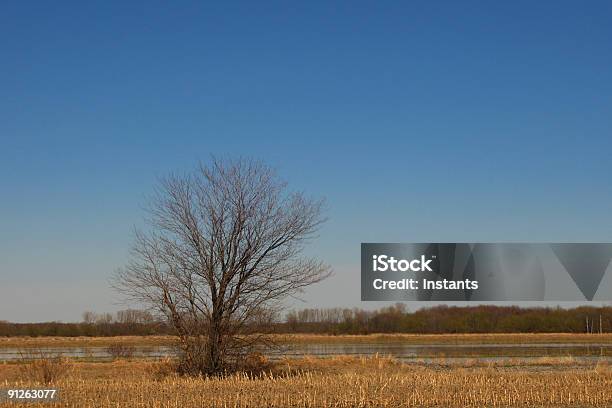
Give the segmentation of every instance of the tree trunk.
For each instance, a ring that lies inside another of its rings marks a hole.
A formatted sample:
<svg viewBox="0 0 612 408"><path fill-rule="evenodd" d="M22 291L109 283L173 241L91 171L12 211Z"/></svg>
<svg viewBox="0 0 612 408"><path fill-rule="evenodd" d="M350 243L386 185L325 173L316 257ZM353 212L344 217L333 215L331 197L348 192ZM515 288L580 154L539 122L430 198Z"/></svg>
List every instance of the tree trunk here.
<svg viewBox="0 0 612 408"><path fill-rule="evenodd" d="M223 337L222 339L221 316L217 313L213 313L210 324L208 336L208 345L209 355L207 363L207 374L220 374L223 369L223 354L222 345Z"/></svg>

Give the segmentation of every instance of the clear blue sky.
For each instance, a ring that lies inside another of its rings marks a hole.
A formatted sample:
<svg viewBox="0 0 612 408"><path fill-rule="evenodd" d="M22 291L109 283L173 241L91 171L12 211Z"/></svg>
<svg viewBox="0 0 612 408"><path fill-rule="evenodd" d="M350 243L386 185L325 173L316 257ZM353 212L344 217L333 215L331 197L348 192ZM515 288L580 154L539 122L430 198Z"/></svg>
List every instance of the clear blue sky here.
<svg viewBox="0 0 612 408"><path fill-rule="evenodd" d="M141 224L143 203L159 175L188 169L211 155L248 155L268 161L295 188L328 198L330 220L308 251L332 264L337 275L306 293L304 306L366 306L359 301L359 243L363 241L612 241L612 3L606 1L418 2L246 2L242 3L166 2L3 2L0 6L0 321L78 320L82 310L111 311L121 307L106 283L111 272L126 262L132 227Z"/></svg>

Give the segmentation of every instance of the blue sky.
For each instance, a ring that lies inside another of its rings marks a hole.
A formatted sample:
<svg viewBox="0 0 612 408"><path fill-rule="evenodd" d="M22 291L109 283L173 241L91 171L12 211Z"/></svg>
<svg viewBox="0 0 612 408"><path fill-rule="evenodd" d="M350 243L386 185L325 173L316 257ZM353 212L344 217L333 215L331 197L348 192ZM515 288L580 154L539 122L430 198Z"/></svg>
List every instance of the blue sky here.
<svg viewBox="0 0 612 408"><path fill-rule="evenodd" d="M327 198L330 219L308 251L332 264L336 276L308 291L296 306L368 306L359 301L359 242L490 241L612 241L612 194L610 150L612 146L612 5L608 2L383 2L266 2L221 3L107 2L2 2L0 16L0 321L79 320L82 310L111 311L122 307L106 282L112 271L126 262L133 226L142 224L142 205L159 175L188 169L211 155L259 157L275 167L293 188Z"/></svg>

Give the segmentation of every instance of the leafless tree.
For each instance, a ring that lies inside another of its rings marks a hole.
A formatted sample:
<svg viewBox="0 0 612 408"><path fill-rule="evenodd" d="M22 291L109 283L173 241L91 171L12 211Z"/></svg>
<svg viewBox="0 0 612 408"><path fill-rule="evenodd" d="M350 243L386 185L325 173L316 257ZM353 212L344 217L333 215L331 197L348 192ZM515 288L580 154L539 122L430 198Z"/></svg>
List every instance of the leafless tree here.
<svg viewBox="0 0 612 408"><path fill-rule="evenodd" d="M154 322L155 320L152 314L147 311L134 309L127 309L123 310L116 311L115 321L119 323L128 324L149 324Z"/></svg>
<svg viewBox="0 0 612 408"><path fill-rule="evenodd" d="M82 315L83 321L84 323L91 324L95 323L98 324L109 324L113 322L113 315L109 313L104 313L100 314L93 312L89 311L85 311Z"/></svg>
<svg viewBox="0 0 612 408"><path fill-rule="evenodd" d="M331 272L329 267L317 260L302 257L303 246L312 238L324 220L322 213L322 200L311 199L300 193L289 192L285 183L278 178L273 170L260 162L248 159L230 160L213 159L209 166L201 165L195 172L182 176L173 175L162 179L151 201L146 231L136 230L131 260L115 277L115 287L132 299L148 304L169 321L179 337L182 350L181 371L190 374L217 374L234 369L247 354L266 344L266 327L288 296L294 296L306 287L327 277Z"/></svg>
<svg viewBox="0 0 612 408"><path fill-rule="evenodd" d="M95 322L96 320L96 314L93 312L89 311L85 311L82 315L83 321L84 323L91 324Z"/></svg>
<svg viewBox="0 0 612 408"><path fill-rule="evenodd" d="M100 314L96 314L96 323L99 324L109 324L113 322L113 315L110 313L104 313Z"/></svg>

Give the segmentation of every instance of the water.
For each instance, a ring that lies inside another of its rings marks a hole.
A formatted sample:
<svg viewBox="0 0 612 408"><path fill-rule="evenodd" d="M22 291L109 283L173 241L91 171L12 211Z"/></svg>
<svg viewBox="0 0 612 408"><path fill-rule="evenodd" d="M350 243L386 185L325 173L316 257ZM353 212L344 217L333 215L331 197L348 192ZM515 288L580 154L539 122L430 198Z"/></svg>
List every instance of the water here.
<svg viewBox="0 0 612 408"><path fill-rule="evenodd" d="M0 348L0 361L5 361L18 360L24 358L35 358L40 355L49 356L59 356L97 361L98 360L103 361L112 359L112 355L108 352L107 347L38 347L33 349L15 348ZM176 355L175 349L167 346L146 346L144 347L135 347L133 357L137 358L152 359L158 359L164 357Z"/></svg>
<svg viewBox="0 0 612 408"><path fill-rule="evenodd" d="M557 357L566 357L571 356L579 360L604 359L612 362L612 344L489 344L485 345L477 344L444 344L440 345L424 344L409 344L382 342L378 343L350 343L309 343L287 346L269 353L269 357L274 360L278 359L284 356L291 357L311 356L320 357L328 357L336 355L366 356L371 355L389 355L401 360L432 359L467 359L471 358L494 359L517 357L524 358ZM105 347L48 347L35 349L46 355L59 355L67 357L96 361L112 360L112 356ZM166 346L136 346L134 350L133 358L155 359L176 355L176 349ZM17 348L0 348L0 361L18 360L29 355L26 350Z"/></svg>
<svg viewBox="0 0 612 408"><path fill-rule="evenodd" d="M489 344L485 345L453 344L434 345L424 344L378 343L371 344L347 343L317 344L301 344L296 347L283 350L285 355L298 357L305 355L310 355L322 357L336 355L390 355L402 360L425 358L447 358L460 357L467 358L490 357L560 357L564 356L587 357L612 356L612 345L608 344L587 345L573 344Z"/></svg>

